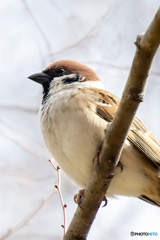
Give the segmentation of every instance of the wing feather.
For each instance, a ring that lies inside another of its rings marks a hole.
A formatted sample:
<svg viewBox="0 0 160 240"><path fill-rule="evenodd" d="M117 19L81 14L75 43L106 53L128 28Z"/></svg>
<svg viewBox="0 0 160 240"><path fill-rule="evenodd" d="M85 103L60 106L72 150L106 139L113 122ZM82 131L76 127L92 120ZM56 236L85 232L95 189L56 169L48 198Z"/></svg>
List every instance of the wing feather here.
<svg viewBox="0 0 160 240"><path fill-rule="evenodd" d="M160 167L160 144L157 140L144 124L136 117L135 118L133 122L127 138L131 143L133 143L136 148L156 165ZM107 122L111 122L117 110L120 100L120 99L115 96L107 91L105 90L93 88L90 90L94 92L95 99L94 99L97 103L97 110L96 114L107 121Z"/></svg>

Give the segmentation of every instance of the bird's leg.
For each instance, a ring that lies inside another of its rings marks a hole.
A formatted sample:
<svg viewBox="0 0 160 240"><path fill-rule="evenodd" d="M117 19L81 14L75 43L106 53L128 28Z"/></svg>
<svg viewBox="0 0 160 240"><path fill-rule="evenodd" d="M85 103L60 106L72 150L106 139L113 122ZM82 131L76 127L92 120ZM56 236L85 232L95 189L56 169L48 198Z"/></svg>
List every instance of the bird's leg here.
<svg viewBox="0 0 160 240"><path fill-rule="evenodd" d="M97 152L95 156L92 161L93 163L94 168L96 169L99 164L99 156L101 151L101 147L98 147L97 150Z"/></svg>
<svg viewBox="0 0 160 240"><path fill-rule="evenodd" d="M97 167L99 164L99 157L101 150L102 147L98 147L97 150L97 152L95 156L92 161L93 163L94 168L97 169ZM105 202L103 206L104 208L107 204L107 199L105 195L102 201L104 201Z"/></svg>

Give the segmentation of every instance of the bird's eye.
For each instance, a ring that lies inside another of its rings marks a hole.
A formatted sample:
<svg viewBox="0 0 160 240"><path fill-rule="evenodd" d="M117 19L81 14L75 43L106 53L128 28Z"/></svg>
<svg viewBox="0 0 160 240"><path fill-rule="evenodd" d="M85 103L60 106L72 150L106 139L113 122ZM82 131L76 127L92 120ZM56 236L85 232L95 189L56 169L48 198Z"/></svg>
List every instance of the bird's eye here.
<svg viewBox="0 0 160 240"><path fill-rule="evenodd" d="M64 68L59 68L55 70L57 71L56 72L60 74L64 73L65 72Z"/></svg>

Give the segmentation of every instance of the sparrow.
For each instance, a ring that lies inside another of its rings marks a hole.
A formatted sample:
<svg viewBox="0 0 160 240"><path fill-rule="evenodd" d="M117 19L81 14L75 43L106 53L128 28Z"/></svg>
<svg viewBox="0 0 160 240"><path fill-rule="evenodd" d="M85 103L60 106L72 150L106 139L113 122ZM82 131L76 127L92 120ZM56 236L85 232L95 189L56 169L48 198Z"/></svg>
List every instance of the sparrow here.
<svg viewBox="0 0 160 240"><path fill-rule="evenodd" d="M82 188L85 188L90 179L94 167L92 161L101 147L105 136L105 130L107 126L113 119L119 105L120 99L111 93L105 90L102 82L96 73L90 68L83 64L73 60L61 60L53 63L46 68L41 72L29 76L30 79L42 85L42 100L39 112L39 118L40 126L45 146L59 165L62 170L67 174L69 178ZM107 197L115 197L118 195L136 197L149 203L160 207L160 144L153 135L139 119L135 117L125 142L119 162L121 163L115 168L115 175L111 182L107 192ZM118 167L121 166L122 172Z"/></svg>

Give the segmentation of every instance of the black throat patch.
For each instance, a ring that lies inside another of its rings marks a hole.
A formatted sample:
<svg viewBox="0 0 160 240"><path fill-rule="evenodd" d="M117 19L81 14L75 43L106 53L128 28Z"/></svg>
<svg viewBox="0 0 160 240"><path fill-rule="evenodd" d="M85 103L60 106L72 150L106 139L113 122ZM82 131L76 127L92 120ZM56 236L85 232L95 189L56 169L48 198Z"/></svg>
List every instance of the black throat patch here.
<svg viewBox="0 0 160 240"><path fill-rule="evenodd" d="M43 95L42 100L42 104L45 104L47 100L48 100L50 96L49 92L50 82L52 81L48 81L44 83L42 87L43 89L42 93Z"/></svg>

